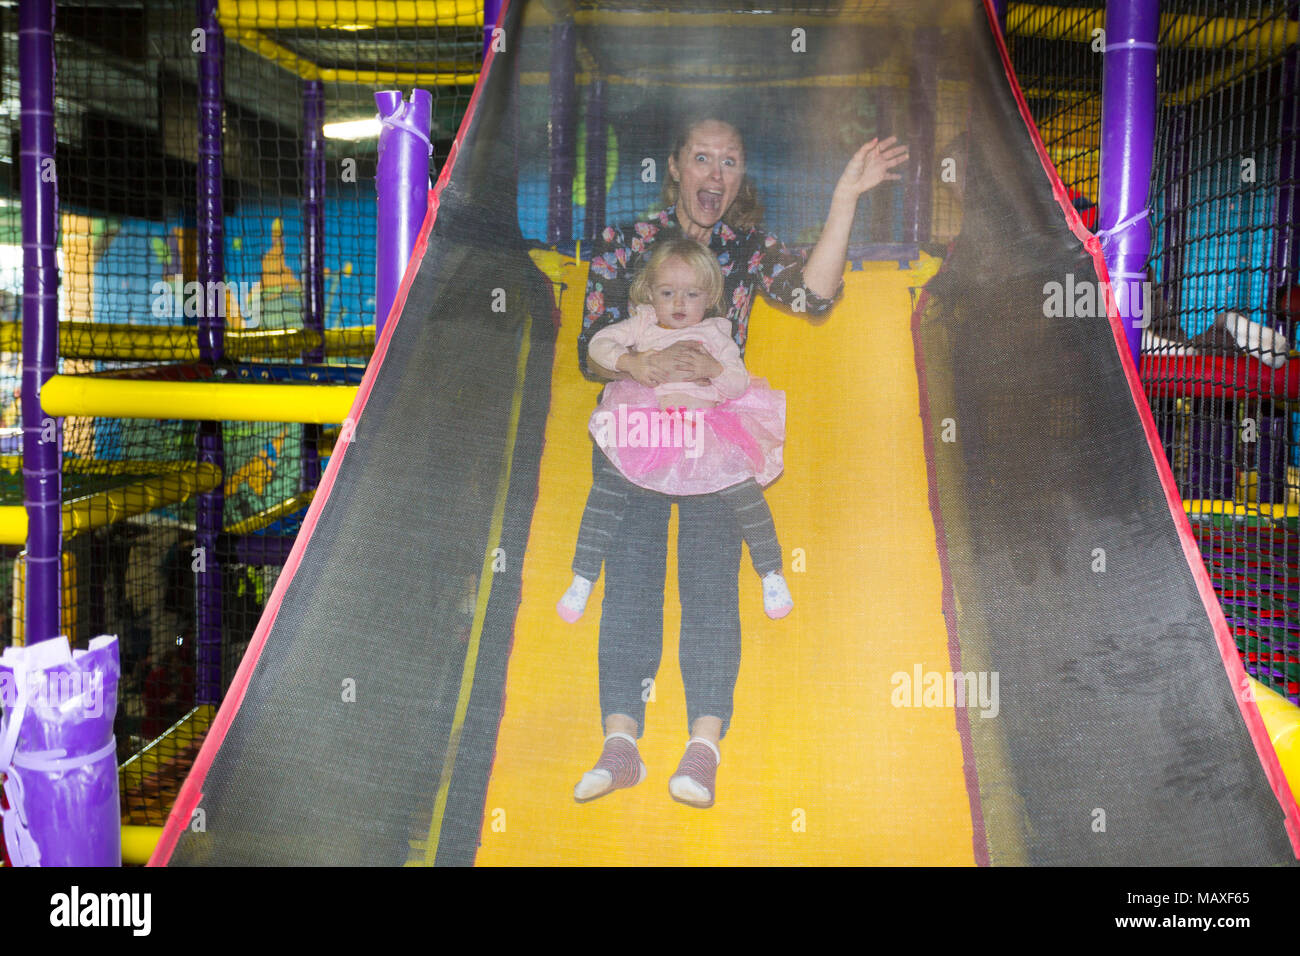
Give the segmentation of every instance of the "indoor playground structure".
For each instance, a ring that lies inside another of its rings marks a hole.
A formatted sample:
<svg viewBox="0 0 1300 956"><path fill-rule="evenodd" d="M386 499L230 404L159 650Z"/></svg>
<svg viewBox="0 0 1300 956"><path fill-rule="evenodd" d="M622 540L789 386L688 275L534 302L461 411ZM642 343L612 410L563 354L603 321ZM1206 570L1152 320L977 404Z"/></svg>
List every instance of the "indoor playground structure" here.
<svg viewBox="0 0 1300 956"><path fill-rule="evenodd" d="M12 865L567 864L1274 865L1300 858L1300 359L1292 359L1300 313L1300 11L1292 2L863 0L792 3L413 0L23 0L0 11L9 159L0 207L0 433L5 651L0 660L4 849ZM652 246L677 126L688 115L711 115L740 130L765 229L802 255L817 245L840 171L864 142L893 135L909 149L900 175L859 198L838 300L817 320L758 297L742 330L746 366L786 394L784 474L766 488L795 605L788 617L769 620L747 560L739 572L740 672L709 809L674 803L666 785L687 738L692 576L679 560L680 500L662 538L625 522L636 548L665 555L662 663L643 680L645 781L583 804L573 787L601 751L601 668L618 602L598 579L586 614L572 624L557 616L593 472L589 419L602 387L579 369L578 336L601 303L612 226L628 227L634 253Z"/></svg>

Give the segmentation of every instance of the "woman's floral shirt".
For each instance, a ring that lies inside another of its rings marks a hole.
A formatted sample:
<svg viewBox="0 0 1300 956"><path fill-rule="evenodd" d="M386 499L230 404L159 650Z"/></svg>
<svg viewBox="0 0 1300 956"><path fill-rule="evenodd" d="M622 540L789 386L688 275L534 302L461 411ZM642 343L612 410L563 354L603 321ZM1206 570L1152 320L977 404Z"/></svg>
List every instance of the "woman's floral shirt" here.
<svg viewBox="0 0 1300 956"><path fill-rule="evenodd" d="M749 317L756 285L768 299L792 308L798 290L803 289L804 313L818 316L828 311L842 292L843 284L832 298L819 297L803 287L804 257L788 250L774 235L753 228L739 233L720 220L713 229L709 247L715 254L724 276L723 305L732 328L732 336L744 356ZM607 226L593 247L585 301L583 327L578 339L579 364L584 374L593 379L587 363L587 350L591 337L603 328L629 316L628 297L632 279L646 260L653 243L660 238L677 238L683 234L673 205L649 220L626 227Z"/></svg>

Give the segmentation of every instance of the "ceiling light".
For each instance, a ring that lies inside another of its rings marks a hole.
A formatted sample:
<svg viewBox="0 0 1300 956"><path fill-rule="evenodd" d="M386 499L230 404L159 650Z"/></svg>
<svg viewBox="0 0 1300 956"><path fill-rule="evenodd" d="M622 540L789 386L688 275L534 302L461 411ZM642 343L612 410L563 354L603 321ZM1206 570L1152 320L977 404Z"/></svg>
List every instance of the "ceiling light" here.
<svg viewBox="0 0 1300 956"><path fill-rule="evenodd" d="M378 117L330 123L324 123L323 132L326 138L352 141L377 138L382 128Z"/></svg>

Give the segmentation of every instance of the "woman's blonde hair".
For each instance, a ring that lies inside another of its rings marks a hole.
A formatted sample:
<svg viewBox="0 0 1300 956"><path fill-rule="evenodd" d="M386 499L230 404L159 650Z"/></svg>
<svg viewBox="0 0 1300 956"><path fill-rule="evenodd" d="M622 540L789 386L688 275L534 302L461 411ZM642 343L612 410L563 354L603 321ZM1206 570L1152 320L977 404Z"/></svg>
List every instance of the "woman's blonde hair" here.
<svg viewBox="0 0 1300 956"><path fill-rule="evenodd" d="M737 195L722 217L725 222L732 227L743 231L757 228L762 220L763 210L754 181L746 174L743 178ZM742 156L745 151L743 136L733 124L710 113L699 113L686 118L679 126L674 138L670 155L682 163L680 153L688 145L692 132L703 123L714 122L727 126L733 131L741 145ZM663 205L668 206L676 204L680 197L679 182L669 175L664 181L662 192Z"/></svg>
<svg viewBox="0 0 1300 956"><path fill-rule="evenodd" d="M690 238L678 238L655 243L648 262L636 275L629 292L629 299L633 304L647 306L653 305L653 289L656 276L666 261L672 258L680 259L693 270L702 291L708 296L704 314L709 315L721 304L724 282L723 276L715 255L708 249Z"/></svg>

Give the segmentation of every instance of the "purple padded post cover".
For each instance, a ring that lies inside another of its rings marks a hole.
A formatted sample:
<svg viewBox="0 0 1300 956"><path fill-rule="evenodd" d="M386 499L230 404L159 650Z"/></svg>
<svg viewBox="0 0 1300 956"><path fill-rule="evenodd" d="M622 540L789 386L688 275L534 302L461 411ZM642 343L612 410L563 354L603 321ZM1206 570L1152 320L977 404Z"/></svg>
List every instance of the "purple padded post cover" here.
<svg viewBox="0 0 1300 956"><path fill-rule="evenodd" d="M8 808L3 811L4 834L9 856L15 866L119 866L121 861L116 745L113 730L120 670L117 637L95 637L87 650L72 650L66 637L61 636L27 647L8 647L0 655L0 697L5 711L0 726L0 769L5 775L4 792Z"/></svg>

